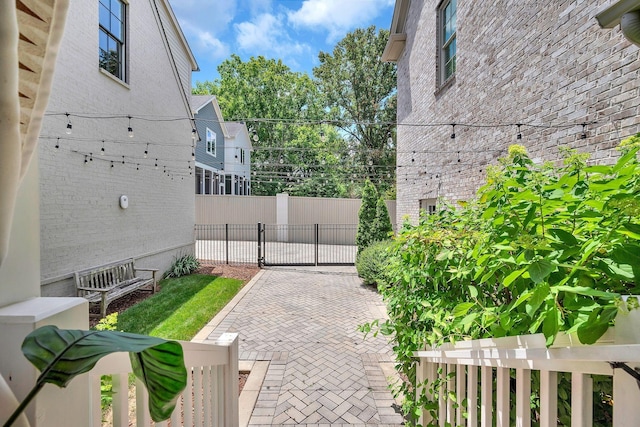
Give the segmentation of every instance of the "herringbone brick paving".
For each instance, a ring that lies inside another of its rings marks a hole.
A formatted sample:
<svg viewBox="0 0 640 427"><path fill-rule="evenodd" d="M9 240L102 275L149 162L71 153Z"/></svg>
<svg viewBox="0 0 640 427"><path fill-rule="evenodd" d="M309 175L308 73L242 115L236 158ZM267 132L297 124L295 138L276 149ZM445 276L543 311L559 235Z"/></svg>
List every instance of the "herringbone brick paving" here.
<svg viewBox="0 0 640 427"><path fill-rule="evenodd" d="M249 423L252 426L294 425L307 426L401 426L403 421L396 408L379 362L393 362L392 351L383 336L363 338L363 334L357 330L358 325L380 318L384 305L376 291L362 285L353 267L348 267L340 274L322 274L302 268L294 270L267 270L229 314L210 334L208 339L214 340L224 332L238 332L240 337L240 360L269 360L270 364Z"/></svg>

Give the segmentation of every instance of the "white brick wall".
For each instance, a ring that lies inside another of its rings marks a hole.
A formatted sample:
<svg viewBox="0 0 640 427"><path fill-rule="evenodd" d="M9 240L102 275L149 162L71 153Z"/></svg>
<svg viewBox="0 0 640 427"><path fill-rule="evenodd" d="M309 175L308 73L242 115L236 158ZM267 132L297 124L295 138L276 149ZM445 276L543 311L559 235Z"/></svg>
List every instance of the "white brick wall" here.
<svg viewBox="0 0 640 427"><path fill-rule="evenodd" d="M105 119L72 117L73 134L65 135L66 118L62 116L47 116L44 121L39 148L41 184L41 270L44 295L73 295L72 282L65 278L73 271L121 259L156 254L138 263L166 270L176 253L193 251L194 199L194 177L189 175L188 163L191 159L191 125L189 120L166 122L140 120L134 117L189 117L180 87L173 72L149 1L129 2L129 79L128 88L98 69L98 3L92 1L72 0L57 65L48 112L68 112L92 115L133 115L134 139L127 137L128 119ZM178 63L188 63L187 52L173 46L173 54L179 56ZM119 199L122 194L129 196L129 206L126 210L119 208ZM94 160L85 164L85 157L77 152L92 152ZM55 149L55 140L46 137L62 137L59 149ZM173 180L162 172L165 165L174 175ZM99 155L103 138L106 142L104 157ZM147 159L142 158L147 141L149 154ZM176 31L166 20L165 31ZM182 83L190 88L190 74L185 76L189 81ZM157 157L160 169L153 169Z"/></svg>
<svg viewBox="0 0 640 427"><path fill-rule="evenodd" d="M608 0L540 2L531 0L479 1L458 2L457 27L457 68L455 82L439 91L436 85L436 0L412 0L408 14L406 47L398 62L398 151L397 222L407 215L415 222L418 216L420 199L442 196L453 201L471 197L483 182L486 166L505 153L510 144L519 143L527 147L532 157L547 160L557 159L558 145L566 145L593 153L592 158L600 162L613 162L618 153L613 149L621 139L640 131L638 111L640 105L638 48L626 41L618 30L601 30L593 16ZM597 121L588 127L588 139L580 139L581 126L547 129L522 126L523 140L516 140L516 126L500 127L500 123L527 123L563 125ZM419 123L451 123L496 124L487 128L456 127L456 139L450 139L451 126L423 127L408 125Z"/></svg>

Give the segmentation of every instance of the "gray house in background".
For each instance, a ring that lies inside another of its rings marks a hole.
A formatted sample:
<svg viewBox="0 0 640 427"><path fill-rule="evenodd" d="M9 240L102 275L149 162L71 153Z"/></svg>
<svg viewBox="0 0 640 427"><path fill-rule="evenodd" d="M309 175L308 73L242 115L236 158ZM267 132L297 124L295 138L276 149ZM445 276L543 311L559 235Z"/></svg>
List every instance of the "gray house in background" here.
<svg viewBox="0 0 640 427"><path fill-rule="evenodd" d="M225 180L225 152L224 148L225 140L228 135L220 109L215 96L209 95L191 95L191 104L197 131L200 138L195 147L195 194L225 194L224 184Z"/></svg>
<svg viewBox="0 0 640 427"><path fill-rule="evenodd" d="M199 138L194 150L195 158L195 193L211 195L250 195L250 152L252 148L248 131L246 125L242 122L224 122L220 108L215 95L191 95L191 105Z"/></svg>

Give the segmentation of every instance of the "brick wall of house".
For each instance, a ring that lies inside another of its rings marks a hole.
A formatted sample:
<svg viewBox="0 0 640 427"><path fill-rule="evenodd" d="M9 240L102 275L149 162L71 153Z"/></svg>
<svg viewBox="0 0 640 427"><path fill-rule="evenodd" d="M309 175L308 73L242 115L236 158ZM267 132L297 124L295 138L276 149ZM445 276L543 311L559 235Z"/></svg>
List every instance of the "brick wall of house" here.
<svg viewBox="0 0 640 427"><path fill-rule="evenodd" d="M189 162L193 169L191 154L191 124L188 120L170 121L154 121L159 118L188 117L188 109L171 65L150 1L129 2L129 81L125 86L98 68L98 2L72 0L57 65L48 111L43 123L39 148L41 204L41 271L43 296L74 295L73 282L68 278L73 271L131 257L137 258L139 266L167 269L175 255L193 251L194 199L194 177L189 175ZM73 133L65 135L66 117L49 114L70 112L89 117L72 117ZM128 119L124 118L97 118L112 115L133 115L134 139L127 136ZM187 52L174 44L173 54L180 57L178 63L188 62ZM123 210L119 205L120 195L128 195L129 207ZM190 87L190 75L182 74L182 86ZM176 31L165 19L165 31ZM61 137L58 150L55 147L57 137ZM100 155L104 139L105 155ZM92 154L85 163L85 153Z"/></svg>
<svg viewBox="0 0 640 427"><path fill-rule="evenodd" d="M593 162L610 163L619 155L615 149L621 139L640 131L638 47L631 45L621 34L619 28L608 30L599 28L595 15L608 0L539 2L532 0L478 1L457 1L457 68L454 80L444 87L437 87L437 0L412 0L408 14L406 47L398 61L398 91L397 222L407 215L415 222L419 214L419 200L441 197L454 201L471 198L483 181L487 166L506 153L507 146L516 143L524 145L532 157L541 161L558 159L558 146L566 145L592 154ZM522 140L516 140L517 127L500 124L529 123L551 127L521 126ZM580 123L598 121L587 127L587 138L582 140ZM451 123L489 125L485 127L456 126L453 140ZM446 124L441 126L424 126L438 123Z"/></svg>

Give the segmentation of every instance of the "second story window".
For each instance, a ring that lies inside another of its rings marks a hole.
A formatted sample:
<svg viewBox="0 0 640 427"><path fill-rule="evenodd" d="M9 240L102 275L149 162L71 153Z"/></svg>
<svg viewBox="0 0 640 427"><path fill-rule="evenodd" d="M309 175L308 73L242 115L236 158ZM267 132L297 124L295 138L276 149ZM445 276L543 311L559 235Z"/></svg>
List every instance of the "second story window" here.
<svg viewBox="0 0 640 427"><path fill-rule="evenodd" d="M99 66L103 69L122 81L126 81L125 70L125 42L126 38L125 29L125 20L126 6L121 0L99 0Z"/></svg>
<svg viewBox="0 0 640 427"><path fill-rule="evenodd" d="M211 155L216 157L216 133L210 129L208 127L206 130L206 152Z"/></svg>
<svg viewBox="0 0 640 427"><path fill-rule="evenodd" d="M457 0L446 0L442 5L440 9L440 28L441 46L440 59L441 75L440 82L443 83L455 74L456 68L456 26L457 4Z"/></svg>

